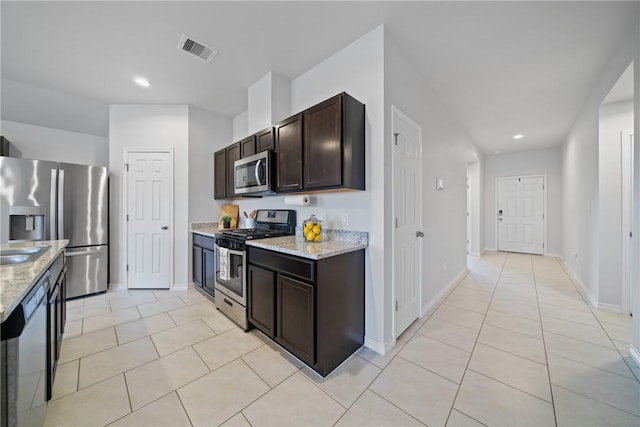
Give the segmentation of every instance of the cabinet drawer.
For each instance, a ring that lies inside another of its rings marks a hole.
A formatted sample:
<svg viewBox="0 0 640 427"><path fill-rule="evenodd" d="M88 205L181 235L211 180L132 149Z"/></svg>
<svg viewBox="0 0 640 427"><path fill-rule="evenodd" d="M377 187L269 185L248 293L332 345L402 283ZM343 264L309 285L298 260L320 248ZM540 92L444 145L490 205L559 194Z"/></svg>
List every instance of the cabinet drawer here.
<svg viewBox="0 0 640 427"><path fill-rule="evenodd" d="M194 233L193 236L193 244L213 251L214 250L215 240L214 238L200 235Z"/></svg>
<svg viewBox="0 0 640 427"><path fill-rule="evenodd" d="M250 263L262 266L273 271L284 273L293 277L312 282L315 280L315 261L301 258L266 250L250 247L249 250L249 261Z"/></svg>

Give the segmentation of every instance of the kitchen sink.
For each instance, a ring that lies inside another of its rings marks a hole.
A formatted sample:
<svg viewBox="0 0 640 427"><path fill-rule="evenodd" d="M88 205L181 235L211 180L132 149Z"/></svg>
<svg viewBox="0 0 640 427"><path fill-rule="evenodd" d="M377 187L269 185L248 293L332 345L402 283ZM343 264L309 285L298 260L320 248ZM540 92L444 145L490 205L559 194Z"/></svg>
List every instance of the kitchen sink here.
<svg viewBox="0 0 640 427"><path fill-rule="evenodd" d="M43 252L47 250L51 246L44 246L46 247L30 248L19 248L0 250L0 265L22 264L23 263L35 261Z"/></svg>

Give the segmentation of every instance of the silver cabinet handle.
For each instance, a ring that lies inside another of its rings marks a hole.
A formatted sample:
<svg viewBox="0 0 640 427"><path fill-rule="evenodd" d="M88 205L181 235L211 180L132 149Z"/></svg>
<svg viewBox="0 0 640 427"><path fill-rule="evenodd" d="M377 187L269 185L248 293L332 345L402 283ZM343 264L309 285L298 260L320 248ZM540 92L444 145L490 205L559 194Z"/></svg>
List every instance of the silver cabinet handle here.
<svg viewBox="0 0 640 427"><path fill-rule="evenodd" d="M163 230L166 230L170 227L166 226L161 226L162 231Z"/></svg>
<svg viewBox="0 0 640 427"><path fill-rule="evenodd" d="M416 233L416 237L424 237L424 233L421 231L417 231Z"/></svg>

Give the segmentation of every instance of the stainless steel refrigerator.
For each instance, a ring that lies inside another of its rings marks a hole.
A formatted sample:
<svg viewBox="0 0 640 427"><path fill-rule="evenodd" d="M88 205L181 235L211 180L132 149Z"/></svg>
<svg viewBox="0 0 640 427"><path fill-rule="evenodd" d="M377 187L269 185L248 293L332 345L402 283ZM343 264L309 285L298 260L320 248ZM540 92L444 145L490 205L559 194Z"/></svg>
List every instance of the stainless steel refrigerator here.
<svg viewBox="0 0 640 427"><path fill-rule="evenodd" d="M106 291L108 284L108 168L101 167L4 157L0 157L0 242L68 239L67 256L67 298L76 297Z"/></svg>

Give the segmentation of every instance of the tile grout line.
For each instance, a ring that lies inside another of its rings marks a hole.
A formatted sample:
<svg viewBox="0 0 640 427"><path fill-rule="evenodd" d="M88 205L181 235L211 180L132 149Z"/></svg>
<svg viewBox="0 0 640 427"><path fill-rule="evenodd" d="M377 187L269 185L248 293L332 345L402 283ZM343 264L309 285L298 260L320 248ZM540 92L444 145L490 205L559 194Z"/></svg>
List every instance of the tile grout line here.
<svg viewBox="0 0 640 427"><path fill-rule="evenodd" d="M509 388L527 395L538 400L542 402L553 406L552 402L531 393L527 391L521 389L510 384L492 377L489 375L478 371L472 368L468 368L469 371L473 372L478 375L482 376L491 380L499 383Z"/></svg>
<svg viewBox="0 0 640 427"><path fill-rule="evenodd" d="M484 315L480 330L478 331L471 354L468 360L460 380L460 384L457 389L446 419L445 424L448 423L450 417L453 410L454 410L455 404L461 388L470 363L473 356L473 353L480 337L481 332L494 295L498 284L503 273L506 264L508 259L508 255L506 255L503 260L499 275L496 280L496 285L493 290L491 299L484 314Z"/></svg>
<svg viewBox="0 0 640 427"><path fill-rule="evenodd" d="M456 383L455 381L429 369L422 366L406 358L399 354L397 356L408 363L409 363L419 368L439 377L453 384L458 387L461 385L461 381L460 383ZM471 354L472 353L466 352L469 353L469 358L471 358ZM462 377L461 380L462 382Z"/></svg>
<svg viewBox="0 0 640 427"><path fill-rule="evenodd" d="M613 406L610 404L592 398L588 396L574 390L572 390L566 387L553 383L553 386L575 394L594 402L604 405L624 413L627 414L631 415L635 417L640 421L640 415L634 414L623 409Z"/></svg>
<svg viewBox="0 0 640 427"><path fill-rule="evenodd" d="M552 384L551 375L550 373L551 369L549 364L548 355L544 333L545 329L542 320L542 315L540 307L540 300L539 300L537 284L535 271L535 267L533 262L533 258L531 258L531 264L533 272L536 293L536 297L538 301L538 312L539 312L542 331L542 339L545 357L546 367L548 377L552 408L553 408L554 420L557 427L558 423L558 417Z"/></svg>
<svg viewBox="0 0 640 427"><path fill-rule="evenodd" d="M566 356L561 355L550 352L552 356L566 360L600 371L613 375L615 375L621 378L626 379L637 382L634 375L634 378L633 378L610 371L594 366L585 363L581 361L572 359ZM633 372L630 373L633 375Z"/></svg>

